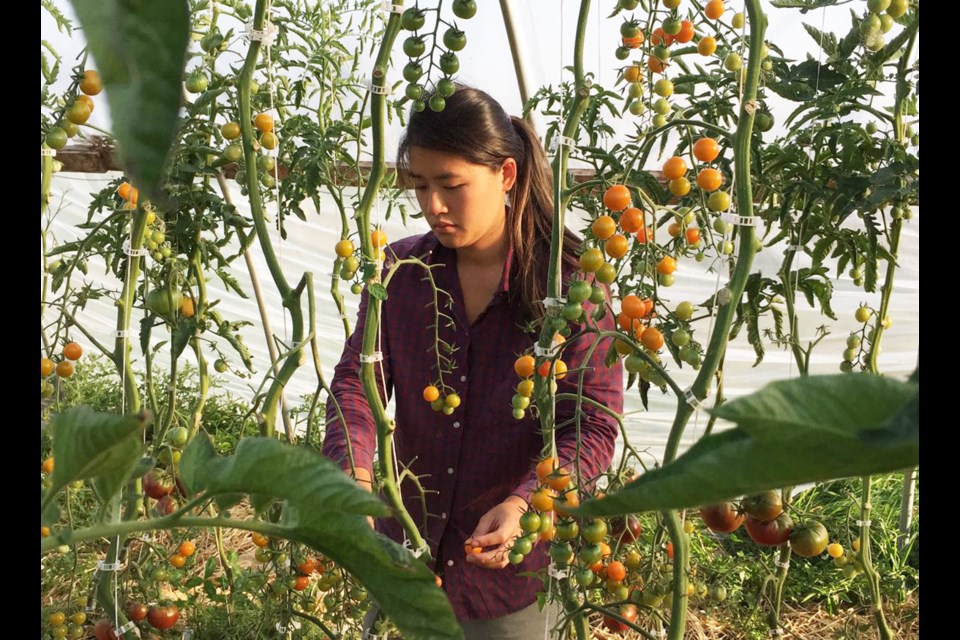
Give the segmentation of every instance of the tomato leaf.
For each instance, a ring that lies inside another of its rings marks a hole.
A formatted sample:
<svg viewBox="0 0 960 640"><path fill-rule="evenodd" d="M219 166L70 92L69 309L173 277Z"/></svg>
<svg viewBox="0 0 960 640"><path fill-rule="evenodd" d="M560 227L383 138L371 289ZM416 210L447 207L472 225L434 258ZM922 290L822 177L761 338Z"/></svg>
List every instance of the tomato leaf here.
<svg viewBox="0 0 960 640"><path fill-rule="evenodd" d="M118 492L139 462L142 454L142 433L148 423L145 417L94 412L90 407L82 406L69 409L55 416L52 422L53 454L56 464L51 479L50 496L75 480L96 479L101 499L104 503Z"/></svg>
<svg viewBox="0 0 960 640"><path fill-rule="evenodd" d="M848 374L832 376L815 376L775 382L753 394L719 406L712 413L737 423L738 427L703 438L672 463L646 473L617 493L584 505L575 511L584 515L612 515L661 509L690 508L772 488L824 480L894 471L919 464L919 385L868 374Z"/></svg>
<svg viewBox="0 0 960 640"><path fill-rule="evenodd" d="M383 301L387 300L388 296L387 289L381 284L377 283L373 283L368 286L369 295L378 300Z"/></svg>
<svg viewBox="0 0 960 640"><path fill-rule="evenodd" d="M306 544L329 557L356 576L369 590L404 635L410 638L461 638L461 633L444 592L436 587L434 574L408 550L371 529L365 516L388 516L390 511L377 497L363 490L334 464L312 449L294 446L269 438L245 438L238 445L234 456L218 457L207 435L198 435L188 446L181 461L181 478L189 493L203 492L209 496L242 493L284 501L276 536Z"/></svg>
<svg viewBox="0 0 960 640"><path fill-rule="evenodd" d="M113 122L113 129L127 173L131 175L135 184L154 198L158 195L167 156L175 135L181 99L181 84L186 51L189 40L189 8L187 2L134 2L130 0L70 0L82 24L85 39L96 61L105 86Z"/></svg>

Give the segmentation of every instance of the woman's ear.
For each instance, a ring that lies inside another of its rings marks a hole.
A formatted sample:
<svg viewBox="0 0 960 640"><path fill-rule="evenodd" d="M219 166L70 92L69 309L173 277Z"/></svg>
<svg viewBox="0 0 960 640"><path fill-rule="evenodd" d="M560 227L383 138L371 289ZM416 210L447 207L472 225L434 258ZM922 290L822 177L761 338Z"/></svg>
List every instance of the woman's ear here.
<svg viewBox="0 0 960 640"><path fill-rule="evenodd" d="M507 158L501 166L500 171L504 192L505 193L509 192L516 183L518 170L516 159L511 158Z"/></svg>

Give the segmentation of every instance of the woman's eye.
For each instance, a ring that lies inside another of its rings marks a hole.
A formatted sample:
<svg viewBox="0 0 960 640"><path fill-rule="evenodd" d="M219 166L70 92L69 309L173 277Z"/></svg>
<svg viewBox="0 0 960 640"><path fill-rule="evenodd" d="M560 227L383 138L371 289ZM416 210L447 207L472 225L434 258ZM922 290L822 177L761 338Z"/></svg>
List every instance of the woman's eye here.
<svg viewBox="0 0 960 640"><path fill-rule="evenodd" d="M444 188L448 190L456 190L466 185L460 184L456 184L458 185L446 185Z"/></svg>

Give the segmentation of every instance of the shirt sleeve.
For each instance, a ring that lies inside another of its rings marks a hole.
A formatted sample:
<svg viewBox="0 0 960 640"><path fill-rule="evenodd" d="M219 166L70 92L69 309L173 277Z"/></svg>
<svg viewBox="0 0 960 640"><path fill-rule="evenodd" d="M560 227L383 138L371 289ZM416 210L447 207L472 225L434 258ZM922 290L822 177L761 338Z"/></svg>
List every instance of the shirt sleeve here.
<svg viewBox="0 0 960 640"><path fill-rule="evenodd" d="M575 370L582 367L582 395L618 414L623 412L623 368L619 360L608 368L605 363L606 355L612 342L610 338L603 339L586 359L596 339L588 335L574 341L564 350L562 358L571 372L558 382L557 394L577 394L580 382L581 372ZM579 474L585 480L592 479L609 467L613 457L619 426L616 420L601 409L586 403L580 403L581 415L579 427ZM556 406L556 442L558 459L563 468L572 474L576 472L574 462L578 451L578 427L576 423L577 402L573 400L559 400ZM538 485L535 468L512 493L528 500ZM615 319L609 311L597 324L601 331L615 330ZM594 306L584 303L585 313L592 313Z"/></svg>
<svg viewBox="0 0 960 640"><path fill-rule="evenodd" d="M365 288L361 296L357 320L353 333L346 343L340 361L336 366L333 380L330 386L331 395L326 405L326 428L322 449L322 454L346 471L350 471L350 452L352 451L354 466L372 471L377 442L376 428L360 377L362 344L369 300L368 293ZM384 358L374 365L382 402L386 403L390 386L390 361L387 351L385 324L386 318L381 314L381 352Z"/></svg>

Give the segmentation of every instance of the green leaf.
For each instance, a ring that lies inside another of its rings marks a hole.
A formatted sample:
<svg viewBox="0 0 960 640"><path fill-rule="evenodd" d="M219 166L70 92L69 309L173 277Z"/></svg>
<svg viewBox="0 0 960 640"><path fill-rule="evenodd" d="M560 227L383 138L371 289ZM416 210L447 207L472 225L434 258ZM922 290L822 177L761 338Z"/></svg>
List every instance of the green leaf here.
<svg viewBox="0 0 960 640"><path fill-rule="evenodd" d="M270 525L281 530L278 536L303 543L328 556L360 580L407 638L461 638L462 634L443 591L436 587L433 573L406 549L371 529L366 516L389 516L389 510L377 497L365 491L331 462L312 449L294 446L269 438L244 438L233 456L218 457L207 435L199 435L189 444L181 461L181 478L190 493L203 492L208 496L241 493L285 501L279 522Z"/></svg>
<svg viewBox="0 0 960 640"><path fill-rule="evenodd" d="M81 406L69 409L55 416L52 422L53 455L56 462L50 490L51 496L75 480L97 479L101 494L100 499L105 502L119 491L138 463L142 454L142 433L148 423L145 417L131 416L95 412L89 407Z"/></svg>
<svg viewBox="0 0 960 640"><path fill-rule="evenodd" d="M113 128L126 171L141 190L154 197L158 195L168 153L174 139L181 100L181 82L189 36L189 9L186 1L152 2L140 0L70 0L82 24L86 41L95 58L105 86L113 122Z"/></svg>
<svg viewBox="0 0 960 640"><path fill-rule="evenodd" d="M387 289L381 284L377 283L373 283L368 286L368 291L370 296L378 300L382 301L386 301L388 297Z"/></svg>
<svg viewBox="0 0 960 640"><path fill-rule="evenodd" d="M825 33L808 24L803 23L804 28L811 37L823 50L829 56L834 56L837 52L837 40L835 35L831 33Z"/></svg>
<svg viewBox="0 0 960 640"><path fill-rule="evenodd" d="M830 376L813 376L772 383L750 396L731 401L713 410L716 415L739 424L736 428L703 438L672 463L646 473L617 493L585 504L577 511L584 515L612 515L643 511L695 507L767 489L838 478L888 472L919 464L919 385L868 374L847 374Z"/></svg>

